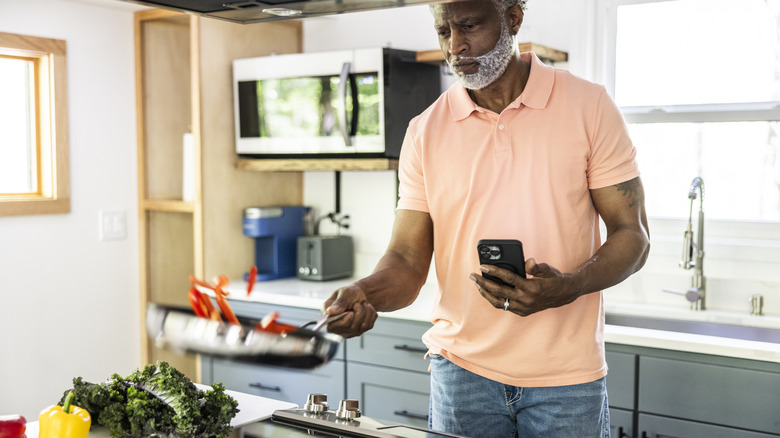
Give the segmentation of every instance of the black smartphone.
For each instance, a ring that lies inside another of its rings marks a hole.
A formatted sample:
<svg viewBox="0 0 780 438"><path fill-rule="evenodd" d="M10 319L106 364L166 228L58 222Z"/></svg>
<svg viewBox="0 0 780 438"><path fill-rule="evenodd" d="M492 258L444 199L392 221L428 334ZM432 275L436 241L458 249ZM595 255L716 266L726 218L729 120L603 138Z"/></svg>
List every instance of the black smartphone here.
<svg viewBox="0 0 780 438"><path fill-rule="evenodd" d="M524 278L526 277L525 268L525 261L522 244L519 240L480 240L477 246L480 264L487 264L496 266L500 268L507 269ZM483 273L483 277L499 284L514 287L514 286L506 283L502 280L496 277Z"/></svg>

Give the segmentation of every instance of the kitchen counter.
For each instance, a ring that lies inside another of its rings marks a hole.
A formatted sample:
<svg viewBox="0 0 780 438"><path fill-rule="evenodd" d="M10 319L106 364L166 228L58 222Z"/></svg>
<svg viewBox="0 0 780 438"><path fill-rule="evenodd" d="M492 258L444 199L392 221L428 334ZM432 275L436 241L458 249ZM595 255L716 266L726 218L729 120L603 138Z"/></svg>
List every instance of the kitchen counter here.
<svg viewBox="0 0 780 438"><path fill-rule="evenodd" d="M780 363L780 344L669 331L611 325L607 324L605 328L605 342L610 343L664 349ZM246 281L232 281L227 288L230 299L313 309L320 309L323 303L337 288L350 284L355 278L318 282L306 281L295 278L256 283L251 294L246 296ZM713 311L692 312L688 310L653 306L608 302L604 304L606 312L629 315L663 317L780 329L780 318L761 316L740 315ZM380 317L422 321L428 321L437 286L433 284L426 284L417 299L411 306L394 312L380 313Z"/></svg>

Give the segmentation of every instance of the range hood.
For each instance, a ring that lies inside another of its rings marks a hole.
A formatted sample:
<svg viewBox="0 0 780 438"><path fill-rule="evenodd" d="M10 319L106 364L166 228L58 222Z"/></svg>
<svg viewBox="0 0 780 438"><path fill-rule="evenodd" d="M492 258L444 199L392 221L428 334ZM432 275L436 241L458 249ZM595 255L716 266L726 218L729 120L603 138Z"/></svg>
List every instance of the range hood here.
<svg viewBox="0 0 780 438"><path fill-rule="evenodd" d="M435 0L265 0L261 1L253 0L121 0L127 2L191 13L243 24L338 14L349 12L366 11L440 2Z"/></svg>

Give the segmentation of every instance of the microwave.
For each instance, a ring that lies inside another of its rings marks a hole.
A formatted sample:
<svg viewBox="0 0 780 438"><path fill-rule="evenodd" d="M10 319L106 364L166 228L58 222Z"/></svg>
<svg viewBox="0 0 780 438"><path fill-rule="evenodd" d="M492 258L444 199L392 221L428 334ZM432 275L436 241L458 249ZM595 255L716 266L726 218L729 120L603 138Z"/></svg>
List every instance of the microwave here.
<svg viewBox="0 0 780 438"><path fill-rule="evenodd" d="M279 55L233 60L236 153L240 156L262 158L398 158L409 120L428 107L441 93L440 65L416 62L416 52L386 48L372 48L341 51Z"/></svg>

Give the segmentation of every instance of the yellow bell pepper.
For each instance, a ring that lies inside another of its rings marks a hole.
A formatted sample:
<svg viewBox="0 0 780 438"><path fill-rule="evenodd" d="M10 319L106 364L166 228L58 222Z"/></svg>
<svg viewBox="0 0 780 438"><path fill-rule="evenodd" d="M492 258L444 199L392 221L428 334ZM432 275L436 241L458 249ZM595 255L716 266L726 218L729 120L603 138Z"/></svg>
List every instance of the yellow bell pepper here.
<svg viewBox="0 0 780 438"><path fill-rule="evenodd" d="M39 416L39 438L87 438L91 424L91 419L88 411L72 404L74 394L71 390L67 395L62 406L54 405L42 411Z"/></svg>

